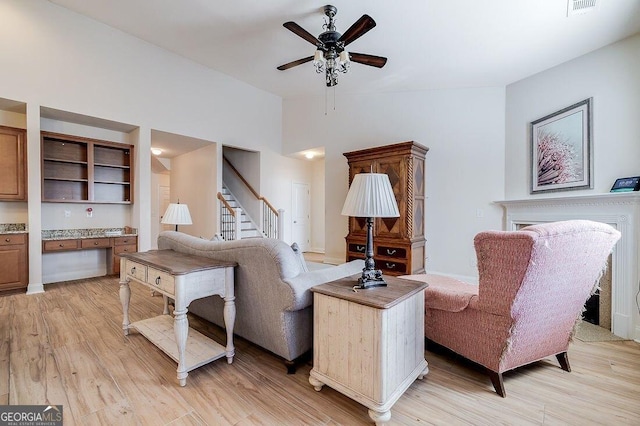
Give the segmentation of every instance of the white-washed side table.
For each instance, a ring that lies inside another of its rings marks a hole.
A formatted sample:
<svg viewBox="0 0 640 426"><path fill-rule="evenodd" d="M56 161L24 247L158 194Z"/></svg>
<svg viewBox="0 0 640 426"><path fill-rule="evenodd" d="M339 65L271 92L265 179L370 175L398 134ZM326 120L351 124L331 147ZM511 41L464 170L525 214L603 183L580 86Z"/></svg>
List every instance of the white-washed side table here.
<svg viewBox="0 0 640 426"><path fill-rule="evenodd" d="M121 255L120 284L120 297L123 308L123 334L128 335L130 329L135 329L178 363L177 378L181 386L185 386L189 371L226 355L229 365L233 360L235 349L233 343L233 330L236 314L234 288L234 271L235 263L218 261L204 257L193 256L169 250L154 250ZM189 304L194 300L217 294L225 300L223 312L226 331L226 347L218 343L189 327L187 315ZM129 284L130 280L140 283L162 294L164 301L163 315L130 323L128 313L131 294ZM168 314L168 298L174 298L173 321Z"/></svg>
<svg viewBox="0 0 640 426"><path fill-rule="evenodd" d="M369 416L379 425L391 419L391 408L416 378L421 379L428 373L428 365L424 357L424 290L427 284L385 276L388 286L353 291L353 287L357 282L357 277L347 278L316 286L311 289L314 294L314 333L313 366L308 380L319 392L325 384L369 408Z"/></svg>

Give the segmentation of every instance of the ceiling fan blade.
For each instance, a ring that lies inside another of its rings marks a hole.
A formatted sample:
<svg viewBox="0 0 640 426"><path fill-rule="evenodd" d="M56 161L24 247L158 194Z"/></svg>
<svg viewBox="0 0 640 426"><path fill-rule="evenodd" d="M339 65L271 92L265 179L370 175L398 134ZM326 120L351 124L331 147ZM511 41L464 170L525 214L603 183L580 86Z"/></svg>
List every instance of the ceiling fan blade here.
<svg viewBox="0 0 640 426"><path fill-rule="evenodd" d="M346 30L344 34L339 38L338 42L344 42L344 46L348 45L357 39L376 26L375 21L370 16L365 14L359 19L350 27Z"/></svg>
<svg viewBox="0 0 640 426"><path fill-rule="evenodd" d="M282 71L311 61L315 58L313 56L309 56L283 65L277 67L277 69Z"/></svg>
<svg viewBox="0 0 640 426"><path fill-rule="evenodd" d="M294 22L290 21L284 23L283 26L310 43L314 45L322 44L318 39L300 26Z"/></svg>
<svg viewBox="0 0 640 426"><path fill-rule="evenodd" d="M383 57L359 53L349 52L350 59L351 61L379 68L381 68L387 63L387 58Z"/></svg>

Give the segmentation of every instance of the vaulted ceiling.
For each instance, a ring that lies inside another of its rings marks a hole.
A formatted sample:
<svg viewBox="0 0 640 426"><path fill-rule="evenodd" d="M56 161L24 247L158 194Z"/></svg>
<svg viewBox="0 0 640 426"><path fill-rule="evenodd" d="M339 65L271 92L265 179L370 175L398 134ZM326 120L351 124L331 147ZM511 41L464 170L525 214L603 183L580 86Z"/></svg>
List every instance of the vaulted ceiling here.
<svg viewBox="0 0 640 426"><path fill-rule="evenodd" d="M378 26L350 45L349 50L387 57L389 62L381 69L353 63L348 74L339 76L338 91L353 93L463 87L504 86L634 34L640 32L640 0L597 0L597 7L588 14L567 16L567 0L404 0L397 2L377 0L330 0L338 9L336 24L338 32L343 32L365 13L373 17ZM276 70L277 66L312 54L315 47L281 26L285 21L294 21L316 37L323 31L325 1L299 0L231 1L191 0L49 0L52 2L281 97L325 96L324 76L316 73L311 62L285 71Z"/></svg>

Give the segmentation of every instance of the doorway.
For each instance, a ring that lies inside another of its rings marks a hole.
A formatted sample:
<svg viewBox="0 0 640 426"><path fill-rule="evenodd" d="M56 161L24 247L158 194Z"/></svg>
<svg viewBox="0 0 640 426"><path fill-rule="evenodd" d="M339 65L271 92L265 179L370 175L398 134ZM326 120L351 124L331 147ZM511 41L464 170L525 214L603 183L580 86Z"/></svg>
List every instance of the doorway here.
<svg viewBox="0 0 640 426"><path fill-rule="evenodd" d="M308 251L310 247L310 188L309 184L303 183L293 183L292 187L293 192L292 197L292 241L297 243L302 252Z"/></svg>

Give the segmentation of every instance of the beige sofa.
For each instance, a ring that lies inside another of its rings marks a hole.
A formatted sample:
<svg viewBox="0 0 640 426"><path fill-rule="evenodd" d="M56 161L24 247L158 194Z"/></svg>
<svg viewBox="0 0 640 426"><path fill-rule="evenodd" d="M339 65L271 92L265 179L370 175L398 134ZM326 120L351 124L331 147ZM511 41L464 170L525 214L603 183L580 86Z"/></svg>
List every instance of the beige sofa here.
<svg viewBox="0 0 640 426"><path fill-rule="evenodd" d="M238 262L235 271L235 290L237 311L234 333L284 358L290 373L295 371L294 360L312 349L312 299L311 287L340 278L360 273L365 263L360 260L308 272L301 254L297 255L290 246L279 240L259 238L231 241L210 241L173 231L165 231L158 236L158 248L222 260ZM215 296L194 301L189 307L189 311L220 326L224 326L223 317L223 300Z"/></svg>

